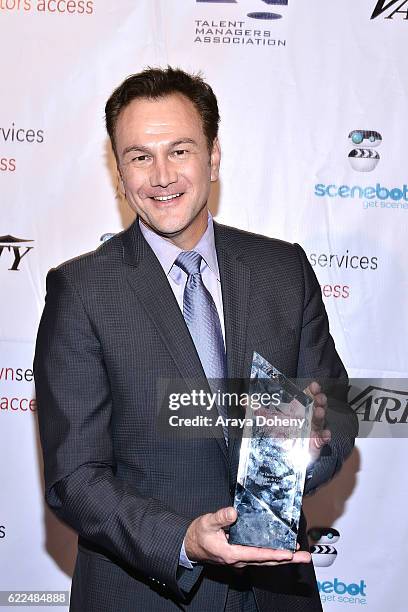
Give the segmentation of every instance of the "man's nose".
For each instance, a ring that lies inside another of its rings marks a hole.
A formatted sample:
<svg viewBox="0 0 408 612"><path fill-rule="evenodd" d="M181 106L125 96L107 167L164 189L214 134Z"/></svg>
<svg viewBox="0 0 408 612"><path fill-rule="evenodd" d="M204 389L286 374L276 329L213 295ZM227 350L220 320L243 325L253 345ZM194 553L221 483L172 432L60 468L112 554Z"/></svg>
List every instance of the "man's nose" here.
<svg viewBox="0 0 408 612"><path fill-rule="evenodd" d="M172 167L171 161L166 158L161 158L157 157L154 162L150 176L150 183L152 187L166 187L170 184L177 182L178 178L177 172L174 167Z"/></svg>

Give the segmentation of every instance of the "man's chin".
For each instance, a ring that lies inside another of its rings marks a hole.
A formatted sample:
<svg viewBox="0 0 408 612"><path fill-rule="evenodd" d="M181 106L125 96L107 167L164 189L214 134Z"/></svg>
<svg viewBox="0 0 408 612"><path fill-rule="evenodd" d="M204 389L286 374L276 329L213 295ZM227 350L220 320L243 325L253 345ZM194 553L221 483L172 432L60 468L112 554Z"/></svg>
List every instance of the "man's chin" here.
<svg viewBox="0 0 408 612"><path fill-rule="evenodd" d="M165 239L172 241L182 236L188 231L189 224L171 225L156 224L150 223L141 219L142 223L146 226L152 231Z"/></svg>
<svg viewBox="0 0 408 612"><path fill-rule="evenodd" d="M207 224L207 212L205 212L205 218L200 214L203 209L194 217L195 218L179 216L176 219L175 216L166 218L154 218L150 217L142 218L139 214L139 219L151 230L162 237L172 241L185 237L203 233Z"/></svg>
<svg viewBox="0 0 408 612"><path fill-rule="evenodd" d="M200 225L196 216L193 220L189 219L178 219L168 220L144 219L139 216L139 217L144 224L153 231L161 236L170 238L179 236L188 230L192 231Z"/></svg>
<svg viewBox="0 0 408 612"><path fill-rule="evenodd" d="M168 236L169 237L176 236L183 232L189 224L177 223L156 223L153 221L139 217L142 223L154 232L164 237Z"/></svg>

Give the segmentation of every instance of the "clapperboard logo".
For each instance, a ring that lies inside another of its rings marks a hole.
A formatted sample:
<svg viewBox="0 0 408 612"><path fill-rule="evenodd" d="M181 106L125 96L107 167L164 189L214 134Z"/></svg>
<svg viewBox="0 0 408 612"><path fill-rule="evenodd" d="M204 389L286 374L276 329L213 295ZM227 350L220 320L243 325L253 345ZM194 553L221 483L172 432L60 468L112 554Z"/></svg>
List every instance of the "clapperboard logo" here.
<svg viewBox="0 0 408 612"><path fill-rule="evenodd" d="M308 535L311 541L315 543L311 545L310 550L313 562L316 567L329 567L334 563L337 557L337 551L333 544L338 542L340 535L339 531L331 527L313 527L308 530Z"/></svg>
<svg viewBox="0 0 408 612"><path fill-rule="evenodd" d="M354 148L350 152L348 157L351 167L358 172L370 172L374 170L378 164L380 159L379 153L375 149L382 143L382 137L379 132L370 130L354 130L349 133L348 138L350 143Z"/></svg>

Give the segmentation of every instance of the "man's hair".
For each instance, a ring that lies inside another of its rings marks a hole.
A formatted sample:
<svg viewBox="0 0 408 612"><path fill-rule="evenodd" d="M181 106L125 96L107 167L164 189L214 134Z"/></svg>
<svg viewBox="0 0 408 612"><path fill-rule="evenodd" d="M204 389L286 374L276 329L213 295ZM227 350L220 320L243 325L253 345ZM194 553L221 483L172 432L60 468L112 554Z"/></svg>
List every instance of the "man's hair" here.
<svg viewBox="0 0 408 612"><path fill-rule="evenodd" d="M206 137L209 152L218 133L219 115L217 100L210 86L197 74L189 74L180 69L169 66L165 69L157 68L148 68L141 72L130 76L114 91L106 103L105 110L106 129L110 138L115 155L117 155L115 143L115 130L118 118L122 110L135 99L144 98L154 100L173 94L181 94L191 101L201 117L203 131Z"/></svg>

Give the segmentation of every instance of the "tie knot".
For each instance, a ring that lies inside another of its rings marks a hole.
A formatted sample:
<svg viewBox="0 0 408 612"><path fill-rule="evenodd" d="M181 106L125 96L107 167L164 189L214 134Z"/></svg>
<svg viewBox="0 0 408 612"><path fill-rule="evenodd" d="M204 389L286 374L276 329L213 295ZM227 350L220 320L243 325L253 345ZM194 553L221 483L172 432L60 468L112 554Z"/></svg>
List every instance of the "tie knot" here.
<svg viewBox="0 0 408 612"><path fill-rule="evenodd" d="M175 262L175 264L185 272L188 276L200 273L200 268L202 257L200 254L195 251L186 251L181 253L180 253Z"/></svg>

